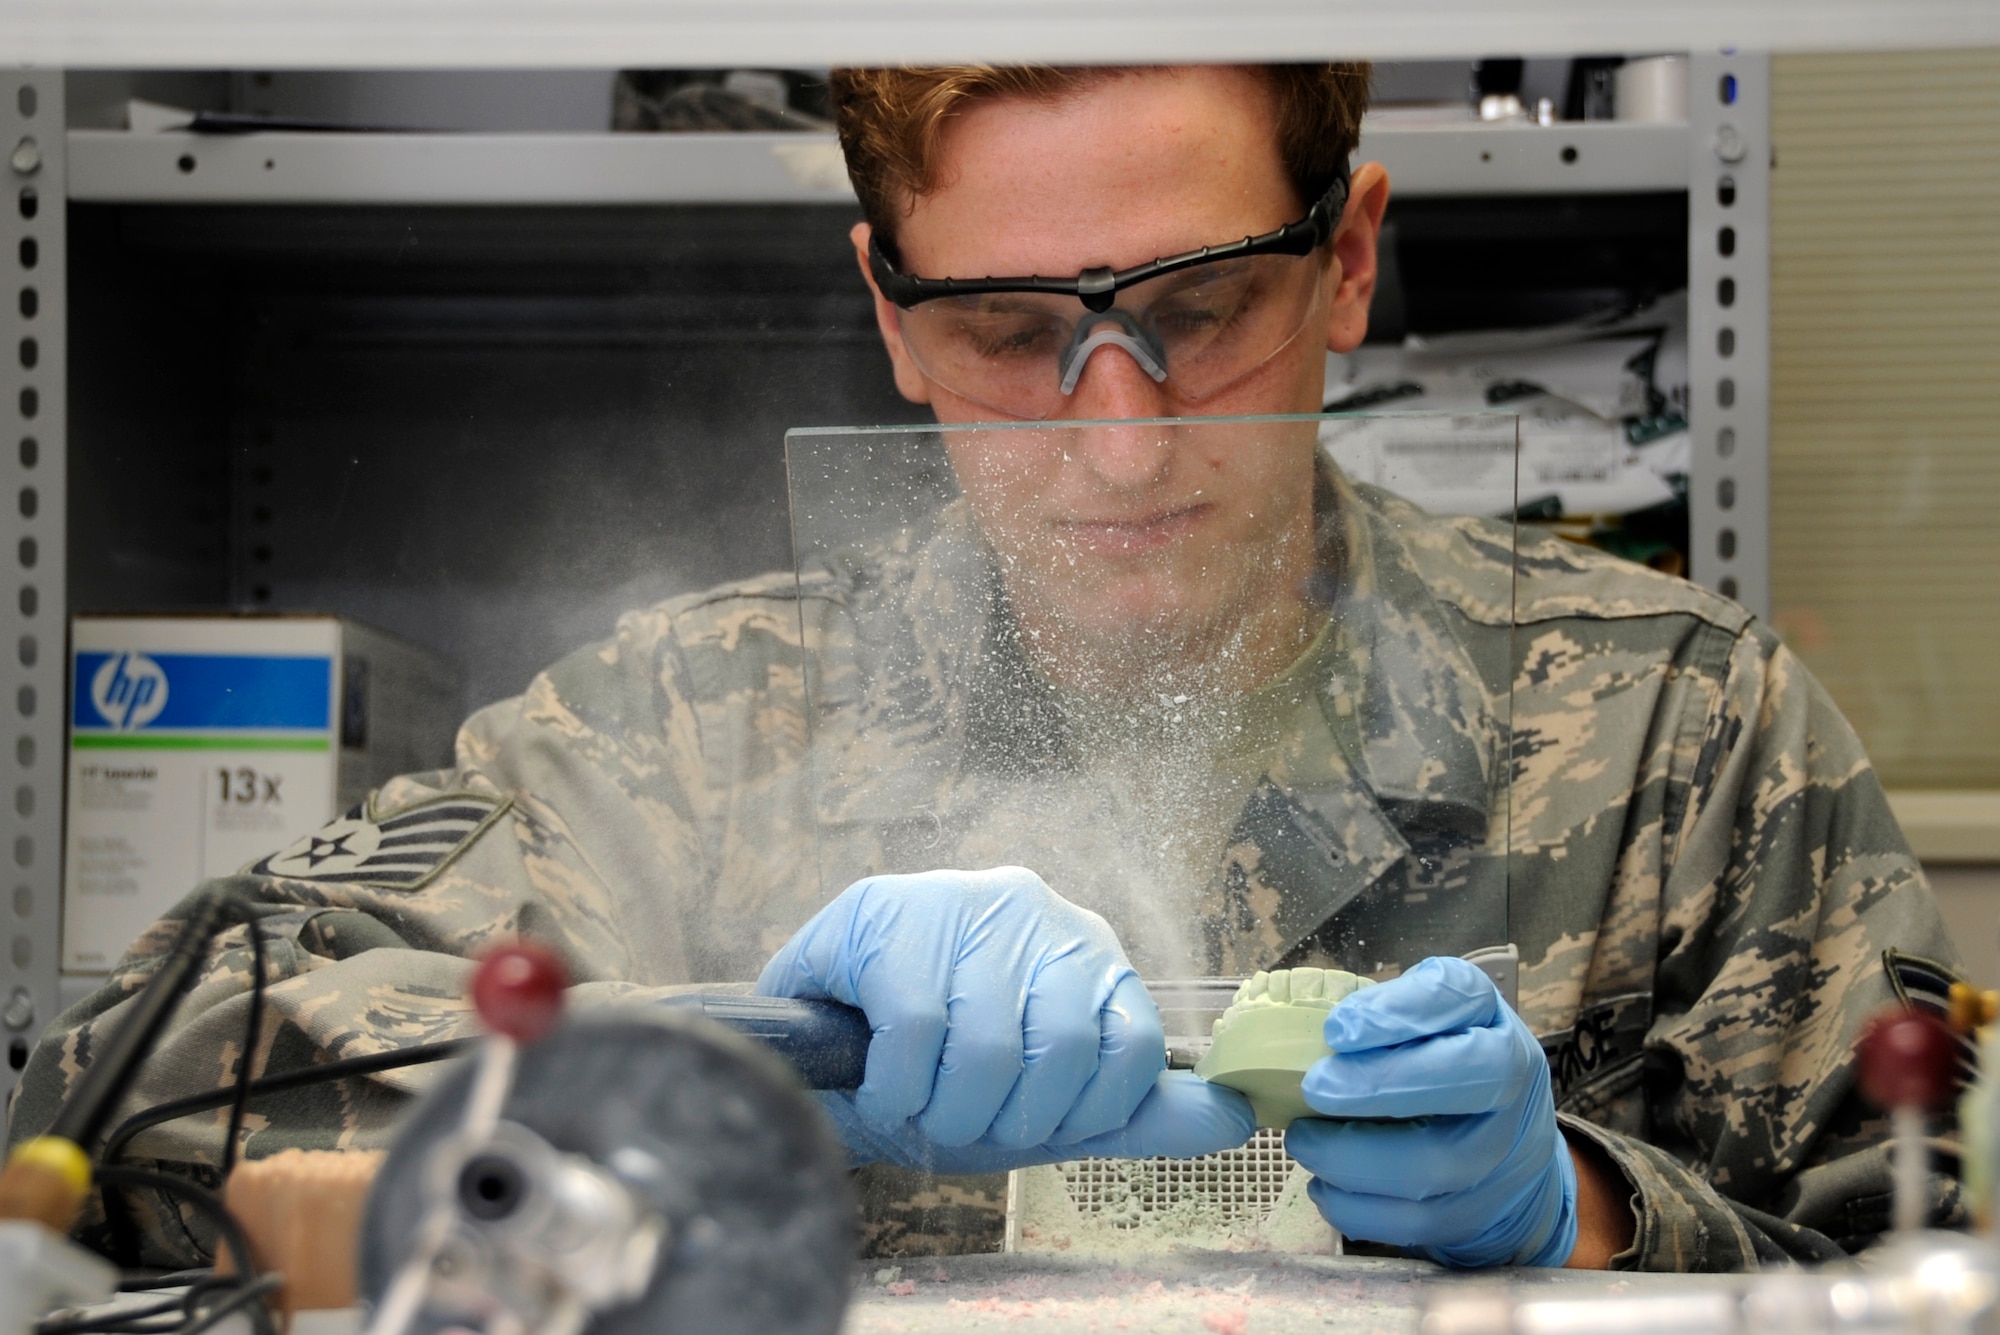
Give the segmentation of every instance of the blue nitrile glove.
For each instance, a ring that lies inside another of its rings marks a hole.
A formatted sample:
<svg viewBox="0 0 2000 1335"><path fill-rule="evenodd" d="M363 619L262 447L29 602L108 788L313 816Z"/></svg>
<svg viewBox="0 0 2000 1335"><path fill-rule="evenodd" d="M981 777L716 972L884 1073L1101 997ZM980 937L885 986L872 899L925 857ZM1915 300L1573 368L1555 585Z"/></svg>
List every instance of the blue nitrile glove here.
<svg viewBox="0 0 2000 1335"><path fill-rule="evenodd" d="M879 1159L942 1172L982 1172L1091 1155L1134 1157L1198 1155L1242 1144L1255 1128L1246 1099L1182 1073L1165 1073L1165 1042L1157 1009L1104 920L1062 899L1027 869L1005 868L872 877L850 887L812 919L769 961L756 986L760 994L839 1001L862 1009L873 1030L862 1086L853 1094L821 1096L856 1161Z"/></svg>
<svg viewBox="0 0 2000 1335"><path fill-rule="evenodd" d="M1315 1063L1303 1080L1305 1102L1330 1119L1404 1119L1398 1121L1300 1119L1287 1130L1286 1149L1316 1176L1308 1191L1324 1217L1349 1236L1416 1249L1441 1264L1466 1268L1500 1265L1561 1266L1575 1247L1578 1229L1575 1167L1555 1116L1548 1065L1539 1044L1481 969L1459 958L1431 958L1390 982L1356 992L1330 1012L1323 1032L1335 1055Z"/></svg>

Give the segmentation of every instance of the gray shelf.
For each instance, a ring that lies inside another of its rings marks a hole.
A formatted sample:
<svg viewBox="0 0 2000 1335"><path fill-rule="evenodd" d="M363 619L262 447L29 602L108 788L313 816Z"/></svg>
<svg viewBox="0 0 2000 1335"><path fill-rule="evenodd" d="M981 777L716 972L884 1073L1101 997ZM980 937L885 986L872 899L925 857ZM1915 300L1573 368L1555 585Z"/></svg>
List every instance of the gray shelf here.
<svg viewBox="0 0 2000 1335"><path fill-rule="evenodd" d="M68 134L69 194L72 200L121 203L607 205L722 203L827 203L852 198L836 144L831 135L733 133L548 135L269 133L233 136L74 130ZM1645 192L1686 189L1689 167L1686 125L1609 123L1416 126L1378 123L1367 126L1359 155L1385 164L1400 196Z"/></svg>
<svg viewBox="0 0 2000 1335"><path fill-rule="evenodd" d="M509 0L497 5L435 0L13 0L0 33L0 58L44 67L173 69L637 67L788 68L961 61L1098 63L1299 60L1364 55L1380 60L1458 57L1467 51L1589 52L1698 50L1727 42L1739 49L1867 49L1972 46L2000 41L2000 8L1985 0L1731 0L1725 4L1606 4L1599 0L1540 0L1504 5L1438 0L1396 5L1331 4L1321 0L1155 0L1142 7L1125 0L864 0L832 5L822 0Z"/></svg>

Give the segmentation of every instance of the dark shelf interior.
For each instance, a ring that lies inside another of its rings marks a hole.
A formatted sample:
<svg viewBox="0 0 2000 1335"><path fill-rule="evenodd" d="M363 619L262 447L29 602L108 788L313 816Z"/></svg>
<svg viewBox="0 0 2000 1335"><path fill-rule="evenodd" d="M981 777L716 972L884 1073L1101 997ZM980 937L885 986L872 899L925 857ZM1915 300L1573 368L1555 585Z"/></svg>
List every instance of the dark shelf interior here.
<svg viewBox="0 0 2000 1335"><path fill-rule="evenodd" d="M782 441L789 426L918 420L894 391L846 237L851 209L326 209L72 207L71 594L73 609L259 608L332 611L364 619L456 658L468 677L468 706L515 692L557 655L608 633L618 611L790 562Z"/></svg>
<svg viewBox="0 0 2000 1335"><path fill-rule="evenodd" d="M449 655L466 674L468 707L516 692L549 660L607 633L619 611L790 562L782 437L790 426L924 421L893 389L847 235L852 206L555 208L77 206L69 207L71 610L270 609L341 612ZM1685 195L1400 200L1391 210L1392 244L1372 337L1547 323L1654 296L1686 283Z"/></svg>

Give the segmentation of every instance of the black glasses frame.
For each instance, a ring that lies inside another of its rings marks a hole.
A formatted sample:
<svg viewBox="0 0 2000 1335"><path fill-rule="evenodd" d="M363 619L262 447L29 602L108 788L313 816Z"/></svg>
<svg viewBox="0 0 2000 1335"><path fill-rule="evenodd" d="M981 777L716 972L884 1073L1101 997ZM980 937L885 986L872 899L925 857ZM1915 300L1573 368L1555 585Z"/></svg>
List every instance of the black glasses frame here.
<svg viewBox="0 0 2000 1335"><path fill-rule="evenodd" d="M1341 163L1330 186L1303 218L1267 233L1154 260L1120 271L1105 267L1087 269L1074 278L1025 277L969 279L915 277L899 273L882 248L879 236L870 238L869 267L879 289L897 307L907 309L924 302L946 297L1021 292L1075 296L1089 311L1100 313L1111 308L1119 291L1162 276L1219 260L1270 254L1308 255L1329 240L1346 206L1351 180L1348 165Z"/></svg>

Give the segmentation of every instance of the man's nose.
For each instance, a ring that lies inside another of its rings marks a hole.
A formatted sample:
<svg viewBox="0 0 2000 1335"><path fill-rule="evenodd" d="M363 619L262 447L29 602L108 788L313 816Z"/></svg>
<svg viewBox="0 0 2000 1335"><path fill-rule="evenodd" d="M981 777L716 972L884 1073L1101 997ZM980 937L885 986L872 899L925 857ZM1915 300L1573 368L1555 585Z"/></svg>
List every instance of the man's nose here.
<svg viewBox="0 0 2000 1335"><path fill-rule="evenodd" d="M1097 348L1090 356L1065 407L1065 415L1081 422L1165 417L1172 414L1166 390L1125 351L1113 345ZM1154 481L1170 460L1156 430L1088 429L1078 432L1074 447L1084 465L1106 482L1121 486L1141 485Z"/></svg>

